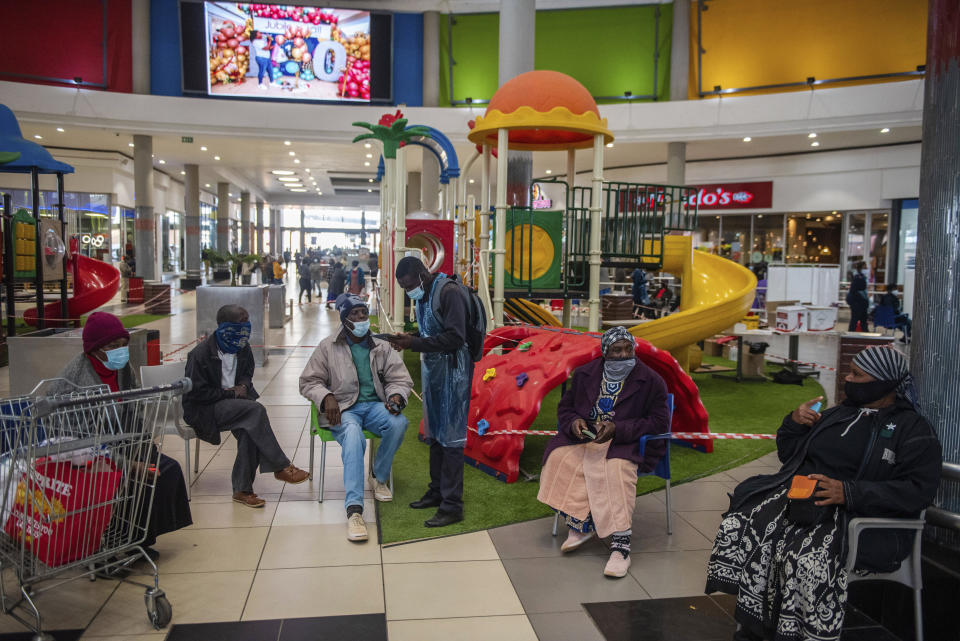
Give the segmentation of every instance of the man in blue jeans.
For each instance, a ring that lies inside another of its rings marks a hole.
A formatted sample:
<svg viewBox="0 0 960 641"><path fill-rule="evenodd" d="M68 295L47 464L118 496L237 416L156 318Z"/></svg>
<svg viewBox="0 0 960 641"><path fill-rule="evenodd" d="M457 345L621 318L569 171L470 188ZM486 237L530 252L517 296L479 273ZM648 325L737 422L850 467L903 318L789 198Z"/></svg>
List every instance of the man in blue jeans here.
<svg viewBox="0 0 960 641"><path fill-rule="evenodd" d="M363 541L369 538L363 516L364 460L365 446L364 429L380 436L381 440L373 466L375 499L382 502L391 501L393 497L388 484L393 458L402 441L408 422L401 413L414 384L400 356L388 343L373 337L369 330L369 313L365 300L357 295L343 294L335 300L342 324L340 331L322 341L313 352L299 379L300 393L315 404L325 417L336 440L340 444L344 468L345 504L348 518L347 539L354 541Z"/></svg>

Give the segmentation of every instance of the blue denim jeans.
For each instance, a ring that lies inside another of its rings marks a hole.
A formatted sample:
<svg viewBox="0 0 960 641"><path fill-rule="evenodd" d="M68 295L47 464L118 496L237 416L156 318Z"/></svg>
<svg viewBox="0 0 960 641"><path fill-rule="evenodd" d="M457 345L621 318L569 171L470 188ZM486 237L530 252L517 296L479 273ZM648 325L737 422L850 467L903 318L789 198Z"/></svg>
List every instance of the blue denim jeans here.
<svg viewBox="0 0 960 641"><path fill-rule="evenodd" d="M341 448L344 473L345 506L357 505L363 507L365 437L362 432L364 429L381 437L373 467L375 478L384 483L388 483L393 458L402 441L408 422L405 416L391 414L381 401L357 403L341 413L341 424L332 427L331 431Z"/></svg>

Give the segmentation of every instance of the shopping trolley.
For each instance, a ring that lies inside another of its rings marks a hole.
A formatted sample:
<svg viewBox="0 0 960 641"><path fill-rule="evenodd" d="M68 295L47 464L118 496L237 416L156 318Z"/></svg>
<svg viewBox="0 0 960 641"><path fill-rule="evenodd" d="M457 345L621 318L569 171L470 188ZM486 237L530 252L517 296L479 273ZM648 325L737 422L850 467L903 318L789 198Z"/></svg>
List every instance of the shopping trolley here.
<svg viewBox="0 0 960 641"><path fill-rule="evenodd" d="M191 389L189 378L168 385L111 393L107 386L79 388L62 379L41 382L28 396L0 401L0 570L13 570L19 585L19 594L8 594L0 580L0 604L5 612L36 632L33 641L46 641L54 638L42 632L42 617L33 599L40 593L81 577L109 576L144 587L148 619L157 630L167 626L172 617L172 607L160 588L157 566L141 546L146 537L156 479L163 428L172 402ZM153 575L152 585L132 581L119 571L142 559L148 563Z"/></svg>

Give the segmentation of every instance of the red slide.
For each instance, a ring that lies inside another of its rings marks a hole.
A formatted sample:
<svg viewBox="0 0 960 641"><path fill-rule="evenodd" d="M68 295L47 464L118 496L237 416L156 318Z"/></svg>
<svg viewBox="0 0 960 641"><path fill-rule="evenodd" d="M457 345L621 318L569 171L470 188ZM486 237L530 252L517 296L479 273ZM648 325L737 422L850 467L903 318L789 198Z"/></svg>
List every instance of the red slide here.
<svg viewBox="0 0 960 641"><path fill-rule="evenodd" d="M490 430L527 430L538 415L544 395L567 380L574 369L600 356L599 335L558 328L538 328L530 326L509 326L495 329L488 333L484 348L486 355L475 366L469 412L467 441L465 455L469 462L490 474L509 483L518 480L519 462L525 439L525 435L494 435L480 436L472 430L480 420L486 420ZM637 339L637 357L661 376L675 399L673 431L694 432L709 432L707 412L700 400L698 388L669 352L658 349L643 339ZM491 349L502 345L505 353L498 355L489 353ZM495 376L484 381L484 374L491 369L495 369ZM529 349L520 352L519 345L530 342ZM517 376L526 374L526 380L518 386ZM712 451L712 441L699 448Z"/></svg>
<svg viewBox="0 0 960 641"><path fill-rule="evenodd" d="M61 312L60 301L47 303L44 308L44 319L59 319L46 321L46 327L66 327L72 325L71 320L78 320L80 316L94 310L110 301L119 289L121 272L110 264L74 252L68 261L67 268L73 270L74 295L68 299L68 320L60 320ZM31 326L37 326L37 311L35 307L24 311L24 321Z"/></svg>

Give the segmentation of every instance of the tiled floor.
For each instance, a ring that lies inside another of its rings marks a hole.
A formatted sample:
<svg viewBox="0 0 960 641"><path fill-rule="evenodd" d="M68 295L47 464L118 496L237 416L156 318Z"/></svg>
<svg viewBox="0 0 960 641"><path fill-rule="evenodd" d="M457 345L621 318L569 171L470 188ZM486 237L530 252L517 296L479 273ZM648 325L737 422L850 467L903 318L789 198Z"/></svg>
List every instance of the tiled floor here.
<svg viewBox="0 0 960 641"><path fill-rule="evenodd" d="M393 641L470 640L550 641L619 639L617 629L594 621L616 620L613 611L650 626L652 611L661 620L690 613L682 604L703 603L697 623L725 615L703 592L705 563L730 490L744 477L774 470L776 458L769 455L740 468L673 488L673 535L667 535L663 492L639 497L634 524L632 566L627 577L612 581L601 574L609 552L603 543L593 539L574 554L561 556L559 547L564 535L551 536L552 519L542 519L464 535L382 547L376 541L375 507L368 487L364 514L370 525L371 541L357 544L345 540L342 465L336 443L328 444L324 502L318 503L319 478L295 487L279 483L269 475L259 476L254 489L268 501L264 510L252 510L230 501L230 475L236 443L229 435L219 447L201 443L199 474L192 488L193 527L159 537L160 584L173 606L172 626L156 632L146 620L142 588L107 580L79 581L40 595L38 602L49 630L85 629L82 639L156 641L275 639L290 641L323 638L389 639ZM309 456L308 407L298 393L298 378L313 346L336 327L335 315L315 303L294 308L293 318L283 329L269 330L269 344L288 346L271 350L268 365L257 370L255 382L282 447L298 466L307 466ZM174 297L174 315L148 326L160 330L165 353L194 340L193 294ZM183 440L168 435L162 451L184 464ZM24 630L9 617L0 617L0 633ZM8 371L0 369L0 397L8 388Z"/></svg>

